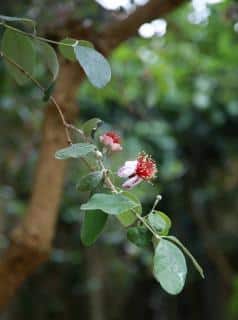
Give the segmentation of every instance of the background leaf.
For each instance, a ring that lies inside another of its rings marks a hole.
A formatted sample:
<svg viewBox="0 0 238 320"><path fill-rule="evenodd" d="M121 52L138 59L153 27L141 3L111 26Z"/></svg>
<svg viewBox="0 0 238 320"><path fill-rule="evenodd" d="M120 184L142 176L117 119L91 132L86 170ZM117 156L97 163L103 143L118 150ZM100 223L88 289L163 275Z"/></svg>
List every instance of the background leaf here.
<svg viewBox="0 0 238 320"><path fill-rule="evenodd" d="M77 59L80 64L85 72L90 82L96 87L101 88L103 87L110 81L111 77L111 69L108 61L103 57L104 56L92 48L78 45L74 47L74 51Z"/></svg>
<svg viewBox="0 0 238 320"><path fill-rule="evenodd" d="M3 36L2 41L2 50L4 54L13 60L18 64L26 71L31 75L34 73L34 69L36 62L36 52L33 41L28 37L22 34L9 29L6 29ZM14 66L10 64L5 60L6 66L9 72L14 78L18 84L22 85L26 83L29 79L19 70Z"/></svg>
<svg viewBox="0 0 238 320"><path fill-rule="evenodd" d="M93 244L97 239L105 226L108 216L107 214L101 211L97 210L93 211L88 211L85 213L80 235L81 235L81 239L84 245L89 246Z"/></svg>
<svg viewBox="0 0 238 320"><path fill-rule="evenodd" d="M66 148L58 150L55 154L55 158L58 159L62 160L70 158L78 158L86 155L91 152L95 150L95 146L93 144L81 143L76 143Z"/></svg>
<svg viewBox="0 0 238 320"><path fill-rule="evenodd" d="M153 271L155 277L160 283L164 290L173 295L180 293L184 286L187 273L187 267L185 259L183 254L179 248L175 245L167 240L161 239L155 250L154 262L154 266Z"/></svg>

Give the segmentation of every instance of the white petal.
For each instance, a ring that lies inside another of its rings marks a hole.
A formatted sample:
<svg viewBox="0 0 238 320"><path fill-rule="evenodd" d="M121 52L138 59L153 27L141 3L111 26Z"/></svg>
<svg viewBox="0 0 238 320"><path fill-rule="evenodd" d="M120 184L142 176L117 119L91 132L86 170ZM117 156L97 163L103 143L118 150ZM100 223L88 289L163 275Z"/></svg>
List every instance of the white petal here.
<svg viewBox="0 0 238 320"><path fill-rule="evenodd" d="M140 183L143 179L136 175L131 178L125 181L122 186L123 187L127 189L130 189Z"/></svg>
<svg viewBox="0 0 238 320"><path fill-rule="evenodd" d="M135 174L137 165L137 160L133 161L126 161L124 165L124 166L119 169L117 174L118 174L119 177L123 177L126 178L134 174Z"/></svg>

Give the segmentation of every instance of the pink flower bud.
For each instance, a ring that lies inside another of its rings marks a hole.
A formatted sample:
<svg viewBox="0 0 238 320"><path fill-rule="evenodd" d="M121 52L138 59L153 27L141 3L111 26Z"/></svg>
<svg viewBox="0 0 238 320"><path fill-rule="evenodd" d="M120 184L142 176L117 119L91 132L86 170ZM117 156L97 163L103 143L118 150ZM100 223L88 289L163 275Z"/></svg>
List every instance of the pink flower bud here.
<svg viewBox="0 0 238 320"><path fill-rule="evenodd" d="M121 143L121 139L119 135L114 132L110 131L108 131L99 137L100 142L102 143L112 151L121 151L122 149Z"/></svg>

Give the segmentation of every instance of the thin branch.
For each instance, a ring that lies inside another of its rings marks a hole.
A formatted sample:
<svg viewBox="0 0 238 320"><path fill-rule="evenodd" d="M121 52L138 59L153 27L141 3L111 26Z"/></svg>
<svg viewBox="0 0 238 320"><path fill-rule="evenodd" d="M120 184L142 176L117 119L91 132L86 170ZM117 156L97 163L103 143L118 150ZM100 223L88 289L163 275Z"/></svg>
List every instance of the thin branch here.
<svg viewBox="0 0 238 320"><path fill-rule="evenodd" d="M146 5L142 6L138 6L136 10L126 18L112 23L105 27L99 36L99 46L103 50L106 45L106 51L110 51L116 47L121 43L127 40L131 37L137 34L139 27L143 24L151 21L165 15L174 10L178 7L184 3L189 2L186 0L150 0Z"/></svg>
<svg viewBox="0 0 238 320"><path fill-rule="evenodd" d="M16 32L30 37L37 40L47 42L52 44L59 45L59 44L68 47L72 47L72 45L70 44L65 43L49 39L39 36L35 35L37 34L26 32L24 31L11 26L12 25L9 25L4 22L5 23L1 22L0 21L0 25L2 25L6 28Z"/></svg>
<svg viewBox="0 0 238 320"><path fill-rule="evenodd" d="M110 171L106 169L102 160L100 159L98 159L99 164L103 172L104 172L105 182L108 187L113 193L118 194L120 193L117 189L116 187L111 180L108 174L109 172ZM161 238L155 231L147 222L142 216L140 216L136 210L132 208L131 211L134 213L138 220L140 220L149 231L153 234L156 239L160 240Z"/></svg>
<svg viewBox="0 0 238 320"><path fill-rule="evenodd" d="M20 71L29 79L41 90L44 95L45 91L45 88L41 85L39 81L37 80L28 72L21 66L16 62L12 59L10 58L1 51L0 52L0 56L6 60L9 63L14 66ZM59 114L62 121L64 127L67 140L70 145L72 145L72 140L68 129L70 125L69 125L65 119L64 115L61 109L61 108L54 97L54 96L50 95L49 99L53 104L56 108Z"/></svg>

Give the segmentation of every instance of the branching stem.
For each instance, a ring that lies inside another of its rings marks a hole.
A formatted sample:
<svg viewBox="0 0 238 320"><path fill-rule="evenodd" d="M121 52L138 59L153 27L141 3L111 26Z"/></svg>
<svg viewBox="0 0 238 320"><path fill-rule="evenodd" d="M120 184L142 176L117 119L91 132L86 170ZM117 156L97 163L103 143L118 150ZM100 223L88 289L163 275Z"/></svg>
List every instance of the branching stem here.
<svg viewBox="0 0 238 320"><path fill-rule="evenodd" d="M85 136L83 131L77 128L73 125L67 122L65 118L62 110L58 103L53 95L50 95L49 99L53 104L56 108L58 112L65 130L65 134L69 145L73 144L69 130L70 129L75 131L80 134L83 139L87 140ZM44 95L46 89L41 85L39 81L35 79L32 75L16 62L1 51L0 52L0 57L4 58L8 63L14 66L26 76L30 80L41 90ZM104 172L105 182L108 187L113 193L118 194L119 192L116 187L111 180L109 176L109 170L105 168L103 161L99 156L98 161L99 165L102 171ZM147 222L146 219L141 216L137 213L135 209L132 209L132 212L136 215L137 219L141 221L147 229L149 229L156 239L162 239ZM86 159L83 158L84 163L92 170L93 169ZM155 205L154 203L153 209L157 204L160 199L157 199ZM41 40L47 41L43 37ZM18 32L24 33L22 30ZM12 26L11 28L15 30ZM47 42L52 42L51 40ZM41 37L37 37L38 39Z"/></svg>

